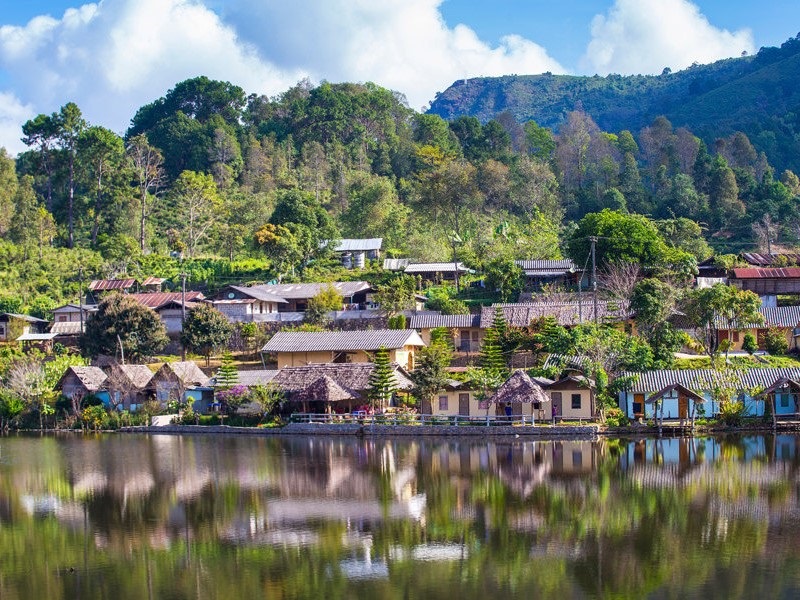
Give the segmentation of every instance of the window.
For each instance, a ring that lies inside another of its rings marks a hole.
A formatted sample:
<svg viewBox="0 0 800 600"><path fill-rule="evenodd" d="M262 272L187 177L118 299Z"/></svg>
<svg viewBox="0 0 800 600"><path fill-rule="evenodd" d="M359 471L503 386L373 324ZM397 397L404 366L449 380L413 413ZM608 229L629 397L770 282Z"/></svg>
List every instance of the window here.
<svg viewBox="0 0 800 600"><path fill-rule="evenodd" d="M788 408L789 406L789 395L788 393L784 393L780 395L780 407L784 408Z"/></svg>
<svg viewBox="0 0 800 600"><path fill-rule="evenodd" d="M732 334L732 342L737 343L740 341L739 338L739 331L733 331Z"/></svg>
<svg viewBox="0 0 800 600"><path fill-rule="evenodd" d="M59 315L58 317L58 321L61 322L66 322L67 318L66 315Z"/></svg>
<svg viewBox="0 0 800 600"><path fill-rule="evenodd" d="M439 410L442 411L447 411L448 409L448 396L444 395L445 396L439 396Z"/></svg>
<svg viewBox="0 0 800 600"><path fill-rule="evenodd" d="M582 399L582 395L579 393L575 394L571 394L571 408L574 409L581 409Z"/></svg>

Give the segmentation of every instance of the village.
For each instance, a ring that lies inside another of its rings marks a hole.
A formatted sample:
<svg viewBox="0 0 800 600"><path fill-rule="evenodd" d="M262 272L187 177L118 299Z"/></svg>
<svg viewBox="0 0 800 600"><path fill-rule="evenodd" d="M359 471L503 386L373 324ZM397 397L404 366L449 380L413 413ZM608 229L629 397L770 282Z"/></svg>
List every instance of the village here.
<svg viewBox="0 0 800 600"><path fill-rule="evenodd" d="M397 285L376 286L366 281L230 284L207 296L195 290L163 291L165 280L154 277L93 280L76 301L54 308L51 321L11 312L0 315L0 342L64 367L53 389L28 392L42 426L106 428L131 424L217 424L221 422L276 426L287 422L338 423L389 417L404 423L511 425L677 425L684 428L715 421L734 426L755 418L770 424L799 416L800 362L789 357L800 336L800 305L785 305L785 299L800 293L800 267L785 266L798 256L742 253L737 267L723 268L709 260L699 265L692 286L697 290L720 288L758 295L757 305L750 314L713 308L710 321L699 324L674 307L665 317L683 337L675 359L681 368L635 368L636 340L649 323L630 296L643 275L629 272L627 292L617 281L624 274L579 267L570 259L516 261L515 268L521 280L516 300L453 308L435 300L435 290L459 287L489 296L486 278L458 262L421 263L381 256L382 239L340 239L334 250L343 267L355 276L372 263L396 278ZM123 336L147 337L140 317L125 316L131 306L153 316L166 335L157 361L145 351L125 354ZM598 339L581 346L558 340L588 326ZM106 325L112 331L110 347L92 347L103 312ZM5 410L4 427L20 426L21 404L16 415ZM140 329L130 332L114 320L134 319ZM122 299L128 303L111 316L111 305Z"/></svg>

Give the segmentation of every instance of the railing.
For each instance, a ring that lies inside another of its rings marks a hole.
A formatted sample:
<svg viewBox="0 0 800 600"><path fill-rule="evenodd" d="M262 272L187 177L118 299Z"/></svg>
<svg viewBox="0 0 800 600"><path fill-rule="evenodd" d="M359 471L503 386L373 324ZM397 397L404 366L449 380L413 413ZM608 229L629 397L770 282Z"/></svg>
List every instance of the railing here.
<svg viewBox="0 0 800 600"><path fill-rule="evenodd" d="M367 414L363 412L355 412L344 414L307 413L295 413L290 416L290 422L295 423L320 424L349 424L372 425L425 425L448 426L518 426L549 425L553 424L553 420L535 420L529 415L515 415L509 416L499 415L477 416L408 414L401 413ZM580 425L591 420L587 419L576 419L568 421ZM558 423L563 420L557 417Z"/></svg>

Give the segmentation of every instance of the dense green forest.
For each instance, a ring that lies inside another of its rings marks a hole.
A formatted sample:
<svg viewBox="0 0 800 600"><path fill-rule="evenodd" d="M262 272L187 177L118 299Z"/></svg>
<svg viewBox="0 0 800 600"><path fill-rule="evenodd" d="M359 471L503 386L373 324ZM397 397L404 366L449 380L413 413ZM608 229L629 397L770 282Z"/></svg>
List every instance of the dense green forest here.
<svg viewBox="0 0 800 600"><path fill-rule="evenodd" d="M641 126L601 127L590 115L592 91L575 91L584 108L565 112L557 133L533 120L517 120L507 111L486 122L469 115L450 120L410 110L402 95L372 84L324 83L315 87L304 80L277 97L255 96L232 84L200 77L181 82L162 97L137 110L124 137L87 122L73 102L24 123L21 134L29 149L14 159L0 152L0 309L43 314L56 303L76 298L80 284L96 277L156 275L176 283L184 268L194 289L209 290L229 282L364 277L363 273L342 271L322 241L344 237L382 237L389 255L429 261L457 258L478 269L512 259L555 258L583 251L573 238L581 233L577 224L585 215L607 209L646 216L666 244L701 260L712 254L707 241L718 250L756 249L768 243L794 245L800 235L800 180L791 170L777 169L746 133L726 125L716 137L712 115L697 124L701 135L659 114ZM689 70L743 82L796 59L797 41L752 57ZM785 86L784 102L794 101L799 86ZM788 154L792 146L776 133L775 142ZM638 79L619 78L620 91ZM684 73L665 76L691 84ZM731 89L724 98L746 93ZM705 94L722 93L723 85Z"/></svg>
<svg viewBox="0 0 800 600"><path fill-rule="evenodd" d="M531 120L549 128L557 128L566 122L568 113L579 108L589 114L605 131L639 130L663 114L677 127L686 127L710 145L717 139L742 130L759 151L763 151L777 170L800 170L800 35L778 47L763 48L755 55L723 60L707 65L696 64L678 73L667 69L659 76L577 76L545 74L541 75L489 77L457 81L432 102L430 112L449 120L465 115L478 117L483 123L508 111L519 123Z"/></svg>

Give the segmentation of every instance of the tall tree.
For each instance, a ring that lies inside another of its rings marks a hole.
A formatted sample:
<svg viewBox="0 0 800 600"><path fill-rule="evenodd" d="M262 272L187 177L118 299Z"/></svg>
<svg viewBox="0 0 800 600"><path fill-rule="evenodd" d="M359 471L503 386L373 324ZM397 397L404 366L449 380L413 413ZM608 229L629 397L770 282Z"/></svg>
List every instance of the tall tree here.
<svg viewBox="0 0 800 600"><path fill-rule="evenodd" d="M101 215L106 205L106 178L121 168L125 154L125 149L123 140L110 130L97 126L90 126L79 137L79 156L83 166L88 172L93 182L95 200L93 213L93 223L91 233L91 241L92 245L96 244L101 220Z"/></svg>
<svg viewBox="0 0 800 600"><path fill-rule="evenodd" d="M139 206L139 237L140 248L143 253L145 249L147 219L151 213L155 195L164 181L163 158L160 152L149 143L145 135L139 134L131 138L128 142L126 149L134 170L134 179L138 194Z"/></svg>
<svg viewBox="0 0 800 600"><path fill-rule="evenodd" d="M49 211L53 211L53 188L54 166L53 153L58 135L58 126L54 116L39 114L33 119L26 122L22 127L24 136L22 140L27 146L35 148L38 152L37 161L45 176L46 182L46 191L45 195L46 207Z"/></svg>
<svg viewBox="0 0 800 600"><path fill-rule="evenodd" d="M194 257L200 242L205 237L220 215L222 201L217 190L216 184L212 176L191 171L184 171L177 179L172 190L172 197L175 203L176 210L185 228L186 246L190 257Z"/></svg>
<svg viewBox="0 0 800 600"><path fill-rule="evenodd" d="M74 248L74 225L76 174L76 160L79 140L87 125L78 106L71 102L63 106L58 113L52 116L56 126L56 138L61 150L66 157L67 167L67 209L68 231L67 248Z"/></svg>

